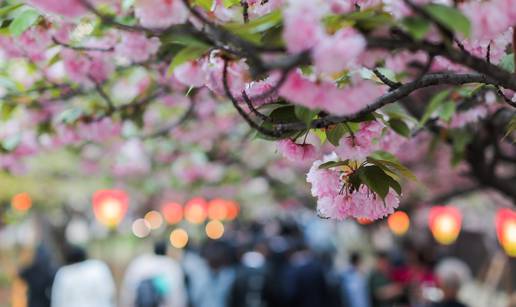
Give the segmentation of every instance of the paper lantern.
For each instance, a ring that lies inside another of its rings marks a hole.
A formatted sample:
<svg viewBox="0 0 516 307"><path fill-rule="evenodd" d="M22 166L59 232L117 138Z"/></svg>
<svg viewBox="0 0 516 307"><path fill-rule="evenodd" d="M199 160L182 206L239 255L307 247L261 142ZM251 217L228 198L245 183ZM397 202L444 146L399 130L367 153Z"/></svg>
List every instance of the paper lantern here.
<svg viewBox="0 0 516 307"><path fill-rule="evenodd" d="M437 242L444 245L449 245L455 242L459 234L461 229L462 219L462 215L458 209L454 207L446 206L435 206L430 209L429 220L429 227L433 235Z"/></svg>
<svg viewBox="0 0 516 307"><path fill-rule="evenodd" d="M373 220L366 218L356 218L357 223L359 223L361 225L368 225L373 223Z"/></svg>
<svg viewBox="0 0 516 307"><path fill-rule="evenodd" d="M230 220L229 221L233 220L237 218L240 212L240 207L238 203L234 201L226 201L226 212L227 210L226 220Z"/></svg>
<svg viewBox="0 0 516 307"><path fill-rule="evenodd" d="M516 257L516 211L509 209L500 209L496 215L496 228L498 240L505 251L510 257Z"/></svg>
<svg viewBox="0 0 516 307"><path fill-rule="evenodd" d="M197 197L190 200L186 205L184 209L184 213L185 219L189 222L193 224L199 224L204 223L207 217L207 204L206 200L200 197Z"/></svg>
<svg viewBox="0 0 516 307"><path fill-rule="evenodd" d="M124 191L120 190L98 190L93 196L93 209L96 219L102 224L110 228L116 227L123 219L128 209L129 200L128 196Z"/></svg>
<svg viewBox="0 0 516 307"><path fill-rule="evenodd" d="M163 205L161 209L164 218L168 224L176 224L180 222L183 218L183 208L181 204L173 202L168 202Z"/></svg>
<svg viewBox="0 0 516 307"><path fill-rule="evenodd" d="M211 239L215 240L219 239L223 236L224 232L224 226L221 222L217 220L213 220L213 221L208 222L205 228L206 235Z"/></svg>
<svg viewBox="0 0 516 307"><path fill-rule="evenodd" d="M400 211L396 211L388 217L387 221L389 229L396 235L398 236L402 236L406 234L409 229L410 225L410 219L406 212Z"/></svg>
<svg viewBox="0 0 516 307"><path fill-rule="evenodd" d="M212 200L211 200L208 205L208 217L213 220L223 220L227 218L228 214L228 208L227 203L229 202L223 199L217 198Z"/></svg>
<svg viewBox="0 0 516 307"><path fill-rule="evenodd" d="M25 193L20 193L13 196L11 200L11 205L14 210L25 213L26 212L32 207L32 200L30 194L23 192Z"/></svg>
<svg viewBox="0 0 516 307"><path fill-rule="evenodd" d="M149 225L151 229L156 229L160 228L163 223L163 219L162 215L158 211L152 210L145 214L144 218L147 222Z"/></svg>
<svg viewBox="0 0 516 307"><path fill-rule="evenodd" d="M189 239L188 233L183 229L179 228L174 230L173 230L170 235L170 242L173 247L180 249L184 248L187 244Z"/></svg>

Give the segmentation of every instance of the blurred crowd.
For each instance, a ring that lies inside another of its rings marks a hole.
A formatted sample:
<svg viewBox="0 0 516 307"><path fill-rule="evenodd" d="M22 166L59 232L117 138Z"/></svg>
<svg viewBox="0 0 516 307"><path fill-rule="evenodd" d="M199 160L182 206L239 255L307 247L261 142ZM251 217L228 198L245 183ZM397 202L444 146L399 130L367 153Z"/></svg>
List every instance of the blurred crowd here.
<svg viewBox="0 0 516 307"><path fill-rule="evenodd" d="M315 244L307 239L306 231L298 223L288 220L277 220L271 223L254 222L236 225L219 240L208 240L198 245L191 244L186 246L180 257L171 257L168 250L169 242L156 240L153 250L138 256L127 267L122 281L117 286L107 264L99 260L89 258L85 248L70 245L66 250L64 265L58 268L48 248L42 244L37 248L32 264L20 270L20 276L27 284L28 307L187 307L349 307L393 307L397 306L436 307L466 306L458 301L457 294L466 277L457 269L465 265L458 260L438 261L408 242L396 250L367 252L348 251L344 267L335 265L339 257L334 249Z"/></svg>

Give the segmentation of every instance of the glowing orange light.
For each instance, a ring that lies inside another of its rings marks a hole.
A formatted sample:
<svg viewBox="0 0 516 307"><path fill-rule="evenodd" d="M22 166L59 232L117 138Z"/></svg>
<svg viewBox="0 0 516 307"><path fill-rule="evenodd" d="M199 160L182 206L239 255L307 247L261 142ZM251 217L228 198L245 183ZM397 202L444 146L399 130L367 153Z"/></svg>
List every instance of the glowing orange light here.
<svg viewBox="0 0 516 307"><path fill-rule="evenodd" d="M161 210L166 221L170 224L176 224L180 222L183 218L183 208L181 204L172 202L168 202L170 203L166 203L162 206Z"/></svg>
<svg viewBox="0 0 516 307"><path fill-rule="evenodd" d="M20 193L13 196L11 201L11 205L14 210L21 212L27 212L32 206L32 200L29 194L27 193Z"/></svg>
<svg viewBox="0 0 516 307"><path fill-rule="evenodd" d="M509 209L500 209L496 215L496 227L498 239L501 245L507 254L511 257L516 257L516 211Z"/></svg>
<svg viewBox="0 0 516 307"><path fill-rule="evenodd" d="M369 219L365 218L357 218L356 220L359 224L364 225L368 225L373 223L373 221Z"/></svg>
<svg viewBox="0 0 516 307"><path fill-rule="evenodd" d="M173 230L170 235L170 242L173 247L180 249L184 248L187 244L189 239L188 233L183 229L179 228L174 230Z"/></svg>
<svg viewBox="0 0 516 307"><path fill-rule="evenodd" d="M226 201L226 212L227 212L226 216L226 220L230 220L229 221L233 220L237 218L240 212L240 207L238 203L234 201Z"/></svg>
<svg viewBox="0 0 516 307"><path fill-rule="evenodd" d="M209 238L214 240L219 239L223 236L224 232L224 226L221 222L217 220L213 220L213 221L208 222L205 228L206 233Z"/></svg>
<svg viewBox="0 0 516 307"><path fill-rule="evenodd" d="M149 211L144 217L148 224L151 229L158 229L163 223L163 218L161 214L159 212L152 210L153 211Z"/></svg>
<svg viewBox="0 0 516 307"><path fill-rule="evenodd" d="M410 219L408 215L404 212L402 211L397 211L388 217L387 221L389 229L396 235L398 236L402 236L406 234L410 226Z"/></svg>
<svg viewBox="0 0 516 307"><path fill-rule="evenodd" d="M458 209L453 207L446 206L437 206L431 208L429 218L429 226L432 233L435 239L440 243L444 245L449 245L453 243L457 238L460 232L461 228L462 219L462 215Z"/></svg>
<svg viewBox="0 0 516 307"><path fill-rule="evenodd" d="M208 209L208 217L213 220L222 220L226 218L228 214L228 212L227 201L223 199L214 199L209 202Z"/></svg>
<svg viewBox="0 0 516 307"><path fill-rule="evenodd" d="M96 219L102 224L108 227L112 228L117 226L122 220L127 212L129 199L127 195L124 191L120 190L98 190L93 196L93 209Z"/></svg>
<svg viewBox="0 0 516 307"><path fill-rule="evenodd" d="M189 222L193 224L201 224L206 220L207 216L207 209L206 211L207 205L206 200L200 197L197 197L192 199L187 203L185 207L184 212L185 219Z"/></svg>

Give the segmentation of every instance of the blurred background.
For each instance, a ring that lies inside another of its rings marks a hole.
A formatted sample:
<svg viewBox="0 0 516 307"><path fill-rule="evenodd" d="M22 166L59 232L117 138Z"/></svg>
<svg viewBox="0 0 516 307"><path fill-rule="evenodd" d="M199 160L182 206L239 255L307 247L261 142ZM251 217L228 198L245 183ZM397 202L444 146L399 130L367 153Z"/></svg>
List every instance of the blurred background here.
<svg viewBox="0 0 516 307"><path fill-rule="evenodd" d="M37 157L30 161L29 171L22 175L0 175L1 220L0 225L0 306L68 306L75 290L85 297L95 297L97 301L86 306L150 306L159 300L158 306L448 306L438 302L459 301L468 306L516 306L516 216L510 202L486 190L449 197L439 203L405 202L400 210L386 219L377 221L359 220L331 221L317 216L303 176L290 166L285 168L281 161L268 164L256 160L250 168L255 176L245 177L240 167L226 166L216 185L205 180L173 182L166 176L133 175L122 180L83 171L75 154L63 151ZM259 141L254 149L274 154L274 150L260 145ZM209 170L200 157L201 173L206 174Z"/></svg>

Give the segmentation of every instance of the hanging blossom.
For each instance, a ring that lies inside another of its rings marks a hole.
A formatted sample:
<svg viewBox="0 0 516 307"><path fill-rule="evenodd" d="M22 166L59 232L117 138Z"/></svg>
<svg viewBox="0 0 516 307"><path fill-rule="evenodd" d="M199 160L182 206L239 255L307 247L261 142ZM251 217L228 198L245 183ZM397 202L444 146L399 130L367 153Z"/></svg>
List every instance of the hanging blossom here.
<svg viewBox="0 0 516 307"><path fill-rule="evenodd" d="M314 145L308 144L297 144L290 139L286 139L278 142L278 150L284 157L293 162L300 163L308 161L313 161L317 155L317 151Z"/></svg>
<svg viewBox="0 0 516 307"><path fill-rule="evenodd" d="M303 76L300 72L297 71L290 74L285 83L280 89L279 94L283 97L294 103L304 106L311 109L320 109L339 116L353 114L363 109L366 105L385 93L385 87L376 85L375 83L365 80L354 80L349 84L342 88L338 88L335 82L323 81L315 82Z"/></svg>
<svg viewBox="0 0 516 307"><path fill-rule="evenodd" d="M342 220L348 218L366 218L372 220L380 219L392 213L398 207L400 199L396 192L390 189L384 200L374 193L366 186L362 185L356 190L352 190L348 185L347 181L354 170L349 170L345 171L338 169L320 169L320 166L325 162L337 160L337 155L334 153L319 160L315 161L312 166L307 175L307 182L312 185L311 190L312 195L317 198L317 210L321 216L333 219Z"/></svg>

